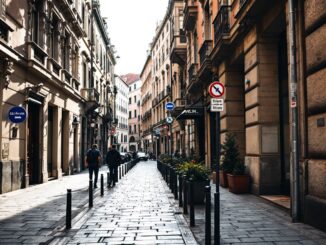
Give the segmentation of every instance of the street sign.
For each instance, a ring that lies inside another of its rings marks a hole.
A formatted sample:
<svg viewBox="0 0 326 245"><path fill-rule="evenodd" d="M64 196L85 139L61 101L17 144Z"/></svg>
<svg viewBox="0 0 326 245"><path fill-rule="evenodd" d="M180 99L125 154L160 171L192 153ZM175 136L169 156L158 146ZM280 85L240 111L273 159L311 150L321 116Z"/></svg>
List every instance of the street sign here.
<svg viewBox="0 0 326 245"><path fill-rule="evenodd" d="M171 117L167 117L166 120L167 123L171 124L173 122L173 118Z"/></svg>
<svg viewBox="0 0 326 245"><path fill-rule="evenodd" d="M219 112L223 111L224 107L224 100L222 99L218 99L212 98L211 101L210 108L211 112Z"/></svg>
<svg viewBox="0 0 326 245"><path fill-rule="evenodd" d="M19 106L15 106L17 107L12 107L9 111L8 116L9 120L14 123L21 123L25 121L27 116L27 114L24 108Z"/></svg>
<svg viewBox="0 0 326 245"><path fill-rule="evenodd" d="M173 102L167 102L165 106L167 110L172 111L173 110L175 106Z"/></svg>
<svg viewBox="0 0 326 245"><path fill-rule="evenodd" d="M225 88L223 84L219 82L215 81L217 82L212 82L209 87L209 92L211 96L211 97L215 98L219 98L223 96L225 91Z"/></svg>

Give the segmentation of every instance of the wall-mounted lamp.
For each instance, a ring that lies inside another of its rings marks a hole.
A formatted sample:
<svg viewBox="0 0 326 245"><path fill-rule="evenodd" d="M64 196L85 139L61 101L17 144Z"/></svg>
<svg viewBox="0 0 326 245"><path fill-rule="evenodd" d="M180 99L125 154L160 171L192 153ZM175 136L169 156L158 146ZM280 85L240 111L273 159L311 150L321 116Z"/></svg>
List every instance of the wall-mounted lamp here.
<svg viewBox="0 0 326 245"><path fill-rule="evenodd" d="M249 86L250 84L250 80L246 78L245 81L245 85Z"/></svg>

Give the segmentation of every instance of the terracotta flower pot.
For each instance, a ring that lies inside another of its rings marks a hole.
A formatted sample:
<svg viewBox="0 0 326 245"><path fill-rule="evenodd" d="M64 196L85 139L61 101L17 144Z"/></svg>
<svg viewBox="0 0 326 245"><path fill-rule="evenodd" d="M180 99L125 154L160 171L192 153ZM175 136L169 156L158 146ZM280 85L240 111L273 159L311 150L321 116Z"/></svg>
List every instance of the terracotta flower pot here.
<svg viewBox="0 0 326 245"><path fill-rule="evenodd" d="M221 170L219 173L220 181L220 186L226 188L228 187L228 182L227 173L225 171Z"/></svg>
<svg viewBox="0 0 326 245"><path fill-rule="evenodd" d="M227 174L228 181L229 187L229 191L236 194L249 193L249 176L247 175L235 175Z"/></svg>

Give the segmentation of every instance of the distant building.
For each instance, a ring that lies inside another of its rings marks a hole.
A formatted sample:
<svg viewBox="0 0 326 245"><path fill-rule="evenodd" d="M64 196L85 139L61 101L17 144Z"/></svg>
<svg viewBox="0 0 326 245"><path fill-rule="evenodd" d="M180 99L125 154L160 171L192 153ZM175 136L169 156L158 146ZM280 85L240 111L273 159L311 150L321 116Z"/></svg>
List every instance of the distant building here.
<svg viewBox="0 0 326 245"><path fill-rule="evenodd" d="M128 150L128 138L129 140L128 131L128 100L129 88L128 84L126 84L122 78L116 75L115 80L115 85L117 89L116 102L116 117L118 121L118 123L115 132L117 147L117 149L121 152L129 151Z"/></svg>
<svg viewBox="0 0 326 245"><path fill-rule="evenodd" d="M128 74L124 76L122 76L122 77L127 84L129 85L128 106L128 115L129 137L129 151L136 151L140 150L141 146L140 137L140 127L141 119L140 121L141 109L140 105L141 93L141 85L142 83L140 79L139 75L133 74Z"/></svg>

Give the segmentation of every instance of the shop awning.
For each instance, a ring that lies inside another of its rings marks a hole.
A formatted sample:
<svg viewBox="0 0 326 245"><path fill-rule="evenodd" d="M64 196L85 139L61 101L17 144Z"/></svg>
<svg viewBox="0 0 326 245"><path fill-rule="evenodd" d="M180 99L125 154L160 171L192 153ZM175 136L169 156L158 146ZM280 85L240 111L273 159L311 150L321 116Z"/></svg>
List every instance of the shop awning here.
<svg viewBox="0 0 326 245"><path fill-rule="evenodd" d="M194 119L202 117L204 115L203 111L203 107L190 107L185 109L175 118L178 120Z"/></svg>

